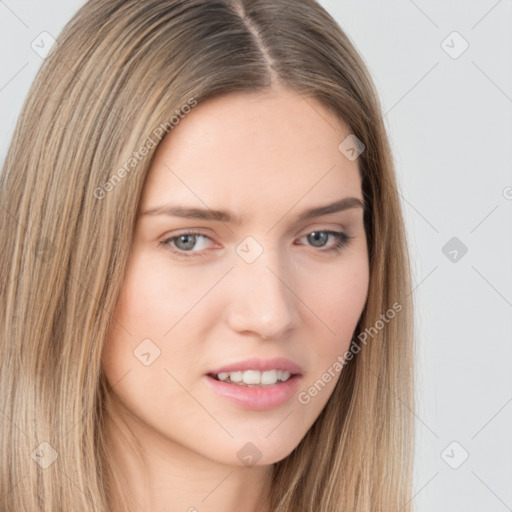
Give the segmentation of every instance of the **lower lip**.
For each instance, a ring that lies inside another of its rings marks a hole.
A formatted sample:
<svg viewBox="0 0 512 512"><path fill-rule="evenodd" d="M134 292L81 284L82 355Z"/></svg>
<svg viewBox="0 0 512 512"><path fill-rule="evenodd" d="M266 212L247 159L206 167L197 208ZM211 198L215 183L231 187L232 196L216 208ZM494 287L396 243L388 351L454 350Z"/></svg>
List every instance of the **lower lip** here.
<svg viewBox="0 0 512 512"><path fill-rule="evenodd" d="M301 375L294 375L285 382L281 382L274 385L255 387L250 387L219 381L207 375L205 378L208 385L218 394L242 408L253 410L266 410L276 408L286 403L291 399L298 389L302 378Z"/></svg>

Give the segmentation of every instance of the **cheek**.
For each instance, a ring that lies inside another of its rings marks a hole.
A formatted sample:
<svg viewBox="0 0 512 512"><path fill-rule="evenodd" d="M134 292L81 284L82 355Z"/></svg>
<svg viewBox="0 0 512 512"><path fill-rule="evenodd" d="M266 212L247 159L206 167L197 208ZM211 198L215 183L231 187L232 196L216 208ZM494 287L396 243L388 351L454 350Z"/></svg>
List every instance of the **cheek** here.
<svg viewBox="0 0 512 512"><path fill-rule="evenodd" d="M164 425L169 422L167 416L169 403L177 411L185 411L190 405L189 397L171 376L177 374L190 366L183 361L191 361L197 348L192 342L194 333L187 330L183 331L180 321L190 309L189 303L193 303L193 299L184 287L172 283L182 283L177 276L168 275L162 280L163 270L156 266L142 264L142 260L140 265L134 264L128 269L118 301L114 310L114 319L105 341L102 357L102 367L108 381L112 387L119 403L127 410L145 423L152 425ZM178 375L180 382L184 381L182 375Z"/></svg>
<svg viewBox="0 0 512 512"><path fill-rule="evenodd" d="M144 258L141 254L140 258L135 257L127 272L121 295L115 313L117 319L126 326L129 331L134 331L138 337L151 334L161 338L188 313L204 294L207 289L207 282L202 281L201 276L189 272L185 276L182 269L178 266L167 265L165 259Z"/></svg>
<svg viewBox="0 0 512 512"><path fill-rule="evenodd" d="M304 283L303 296L307 298L306 303L311 312L310 318L313 326L309 329L315 341L314 349L311 353L311 372L305 383L307 385L324 375L345 353L349 348L357 325L367 300L369 281L369 271L367 259L362 256L353 258L349 261L340 261L340 266L331 267L326 273L316 274L316 279L309 279ZM339 368L331 373L335 376L329 379L326 389L333 389L341 372Z"/></svg>
<svg viewBox="0 0 512 512"><path fill-rule="evenodd" d="M305 285L304 297L308 297L307 304L323 325L326 338L345 339L346 335L350 336L355 328L366 303L369 285L369 271L367 260L361 258L340 263L339 267L331 268L325 273L317 274L314 279L309 279Z"/></svg>
<svg viewBox="0 0 512 512"><path fill-rule="evenodd" d="M366 260L362 258L350 264L341 265L327 274L318 275L314 285L310 281L311 289L305 296L309 298L307 304L313 313L311 317L314 327L309 329L315 345L309 345L309 363L302 388L296 396L304 418L308 418L310 423L318 417L331 395L343 371L344 355L349 348L356 327L367 300L369 280L369 272Z"/></svg>
<svg viewBox="0 0 512 512"><path fill-rule="evenodd" d="M211 279L206 279L199 272L184 274L183 269L178 266L171 266L162 258L153 258L142 251L134 253L127 269L121 292L114 310L114 316L104 347L102 359L103 367L110 381L116 381L132 368L139 369L140 363L136 354L150 352L159 355L150 368L161 367L173 369L179 365L176 361L194 359L199 349L195 340L202 340L204 332L217 316L215 311L208 307L195 308L211 287ZM200 321L190 322L191 318L197 319L200 313Z"/></svg>

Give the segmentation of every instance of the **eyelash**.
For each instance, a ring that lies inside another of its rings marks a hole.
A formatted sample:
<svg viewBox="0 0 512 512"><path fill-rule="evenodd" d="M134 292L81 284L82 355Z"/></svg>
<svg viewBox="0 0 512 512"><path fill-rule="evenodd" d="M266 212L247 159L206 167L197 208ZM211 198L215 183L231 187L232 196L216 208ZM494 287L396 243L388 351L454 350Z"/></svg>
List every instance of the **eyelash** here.
<svg viewBox="0 0 512 512"><path fill-rule="evenodd" d="M208 236L202 233L193 231L188 231L166 239L160 242L159 245L168 250L179 257L188 258L201 257L204 255L198 254L198 251L186 251L170 248L170 242L171 242L183 236L187 236L192 235L199 236L212 240ZM343 232L328 230L315 230L303 236L307 236L313 233L323 233L331 235L335 238L335 243L328 249L319 249L318 252L335 253L339 253L349 242L352 237Z"/></svg>

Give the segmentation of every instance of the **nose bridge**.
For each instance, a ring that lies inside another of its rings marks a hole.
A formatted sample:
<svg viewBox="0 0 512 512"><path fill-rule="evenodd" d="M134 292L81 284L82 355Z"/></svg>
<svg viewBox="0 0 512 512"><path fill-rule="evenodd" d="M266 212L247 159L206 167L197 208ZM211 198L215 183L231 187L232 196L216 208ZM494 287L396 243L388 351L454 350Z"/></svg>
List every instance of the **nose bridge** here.
<svg viewBox="0 0 512 512"><path fill-rule="evenodd" d="M293 286L291 273L284 271L287 263L283 261L278 248L264 247L264 243L246 239L237 248L238 259L234 273L235 285L238 289L234 295L230 317L231 327L238 331L252 331L258 335L267 339L278 337L295 325L297 317L296 305L297 300L293 292Z"/></svg>

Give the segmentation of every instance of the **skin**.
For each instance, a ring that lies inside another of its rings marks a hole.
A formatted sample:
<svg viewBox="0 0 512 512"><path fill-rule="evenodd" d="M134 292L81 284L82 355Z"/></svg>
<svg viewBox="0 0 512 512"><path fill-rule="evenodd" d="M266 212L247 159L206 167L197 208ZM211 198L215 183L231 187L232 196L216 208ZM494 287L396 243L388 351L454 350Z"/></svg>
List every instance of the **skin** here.
<svg viewBox="0 0 512 512"><path fill-rule="evenodd" d="M339 377L339 372L306 406L297 401L297 394L308 389L347 350L368 296L369 268L362 207L349 209L295 224L295 219L302 211L347 197L363 198L357 160L351 162L337 148L351 130L313 98L304 99L286 89L270 89L258 94L232 94L209 99L199 104L174 127L158 148L143 191L139 212L168 203L230 211L243 219L240 224L157 215L138 216L129 263L102 358L102 368L113 390L105 426L109 442L120 462L120 472L140 509L158 512L269 511L264 495L269 488L272 464L285 458L298 445L326 404ZM303 367L301 385L295 396L282 406L262 411L243 409L215 393L203 381L209 370L252 357L287 357ZM240 257L235 248L249 235L262 247L263 253L250 265ZM341 251L325 252L337 241L332 235L316 243L308 234L326 230L343 231L352 237ZM133 354L143 339L151 339L161 354L147 367ZM262 453L254 466L245 466L236 454L249 441ZM191 241L164 241L183 234L189 228L205 234ZM197 254L187 259L174 254L172 250Z"/></svg>

